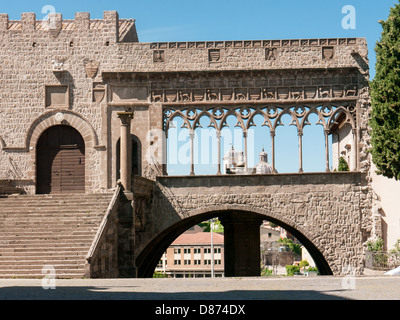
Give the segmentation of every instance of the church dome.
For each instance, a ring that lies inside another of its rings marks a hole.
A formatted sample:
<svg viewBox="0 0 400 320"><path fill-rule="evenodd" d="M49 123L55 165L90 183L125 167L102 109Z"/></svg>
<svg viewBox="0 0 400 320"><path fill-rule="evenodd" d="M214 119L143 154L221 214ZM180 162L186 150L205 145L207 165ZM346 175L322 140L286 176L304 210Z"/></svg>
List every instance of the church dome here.
<svg viewBox="0 0 400 320"><path fill-rule="evenodd" d="M256 174L266 174L273 173L272 167L268 162L268 154L263 150L260 154L260 161L255 168L256 170Z"/></svg>

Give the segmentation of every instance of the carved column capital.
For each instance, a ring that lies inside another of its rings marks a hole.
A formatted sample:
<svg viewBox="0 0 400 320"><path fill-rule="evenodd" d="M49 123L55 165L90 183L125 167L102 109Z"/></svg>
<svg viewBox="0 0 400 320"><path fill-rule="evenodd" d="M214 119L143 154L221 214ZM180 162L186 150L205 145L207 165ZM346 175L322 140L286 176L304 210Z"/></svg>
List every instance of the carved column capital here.
<svg viewBox="0 0 400 320"><path fill-rule="evenodd" d="M130 125L131 121L134 117L134 112L130 111L126 111L124 112L118 112L117 114L121 121L121 125L125 126Z"/></svg>

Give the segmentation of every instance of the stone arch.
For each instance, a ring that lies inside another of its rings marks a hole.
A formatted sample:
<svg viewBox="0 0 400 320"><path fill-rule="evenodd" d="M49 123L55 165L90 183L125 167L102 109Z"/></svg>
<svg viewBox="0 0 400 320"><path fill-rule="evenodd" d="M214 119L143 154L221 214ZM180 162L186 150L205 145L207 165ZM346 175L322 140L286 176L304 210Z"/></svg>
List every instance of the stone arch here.
<svg viewBox="0 0 400 320"><path fill-rule="evenodd" d="M76 129L82 136L85 142L87 148L92 148L98 144L98 139L94 129L86 119L77 113L69 110L55 110L46 113L35 119L29 128L26 136L26 140L25 144L27 149L35 147L41 134L47 129L55 125L68 125ZM57 114L62 114L64 119L58 119Z"/></svg>
<svg viewBox="0 0 400 320"><path fill-rule="evenodd" d="M211 206L193 210L189 216L171 225L161 232L141 251L136 260L136 265L138 269L138 277L151 277L158 262L165 251L178 236L194 225L206 220L216 217L220 217L227 213L232 211L258 215L261 219L270 221L280 226L288 231L292 234L306 247L316 264L321 275L332 275L333 273L331 268L323 254L323 249L319 248L313 241L315 237L307 232L305 229L297 225L292 221L274 214L263 209L250 207L246 205L240 205L237 204L233 205Z"/></svg>

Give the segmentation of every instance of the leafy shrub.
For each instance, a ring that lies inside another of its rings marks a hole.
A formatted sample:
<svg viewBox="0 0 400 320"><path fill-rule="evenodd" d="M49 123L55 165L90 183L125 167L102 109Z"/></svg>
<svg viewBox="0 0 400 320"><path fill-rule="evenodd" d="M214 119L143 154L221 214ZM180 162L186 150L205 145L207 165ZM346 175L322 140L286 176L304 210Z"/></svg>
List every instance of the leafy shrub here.
<svg viewBox="0 0 400 320"><path fill-rule="evenodd" d="M168 275L163 272L155 271L153 274L153 278L168 278Z"/></svg>
<svg viewBox="0 0 400 320"><path fill-rule="evenodd" d="M300 267L296 265L286 265L286 271L288 276L292 276L296 274L299 274L300 272Z"/></svg>
<svg viewBox="0 0 400 320"><path fill-rule="evenodd" d="M271 269L265 268L261 270L261 276L273 276L273 270Z"/></svg>
<svg viewBox="0 0 400 320"><path fill-rule="evenodd" d="M383 247L384 243L383 239L379 238L375 240L368 240L366 244L367 244L367 250L371 252L378 252L383 250Z"/></svg>

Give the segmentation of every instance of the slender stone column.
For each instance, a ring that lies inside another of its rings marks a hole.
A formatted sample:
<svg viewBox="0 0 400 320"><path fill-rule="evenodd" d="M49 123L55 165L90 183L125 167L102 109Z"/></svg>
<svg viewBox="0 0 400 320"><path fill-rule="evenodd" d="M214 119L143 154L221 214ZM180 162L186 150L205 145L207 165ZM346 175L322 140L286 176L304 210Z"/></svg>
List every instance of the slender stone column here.
<svg viewBox="0 0 400 320"><path fill-rule="evenodd" d="M352 133L351 152L351 159L350 170L353 171L357 171L358 168L357 163L357 129L352 129Z"/></svg>
<svg viewBox="0 0 400 320"><path fill-rule="evenodd" d="M221 132L222 131L218 130L216 132L217 144L218 152L218 161L217 159L218 168L217 175L221 175Z"/></svg>
<svg viewBox="0 0 400 320"><path fill-rule="evenodd" d="M247 130L245 130L244 132L243 130L244 146L244 150L245 164L245 168L247 174L248 162L248 158L247 141Z"/></svg>
<svg viewBox="0 0 400 320"><path fill-rule="evenodd" d="M262 221L261 217L248 213L230 212L220 217L219 218L224 227L224 245L225 275L226 277L247 276L260 276L260 226Z"/></svg>
<svg viewBox="0 0 400 320"><path fill-rule="evenodd" d="M302 142L303 132L299 132L298 134L299 140L299 172L302 173L303 171L303 149Z"/></svg>
<svg viewBox="0 0 400 320"><path fill-rule="evenodd" d="M330 172L329 161L329 139L328 141L329 130L326 130L324 131L325 135L325 148L326 164L326 172Z"/></svg>
<svg viewBox="0 0 400 320"><path fill-rule="evenodd" d="M128 193L132 190L131 186L132 164L132 144L130 135L131 121L133 118L133 112L119 112L117 114L121 121L121 128L120 151L120 172L121 182L125 190L124 192Z"/></svg>
<svg viewBox="0 0 400 320"><path fill-rule="evenodd" d="M191 166L191 170L190 174L191 176L195 175L194 159L194 141L195 133L193 129L189 131L190 141L190 150Z"/></svg>
<svg viewBox="0 0 400 320"><path fill-rule="evenodd" d="M272 173L276 173L275 164L275 131L272 131L270 132L271 136L271 153L272 169Z"/></svg>

